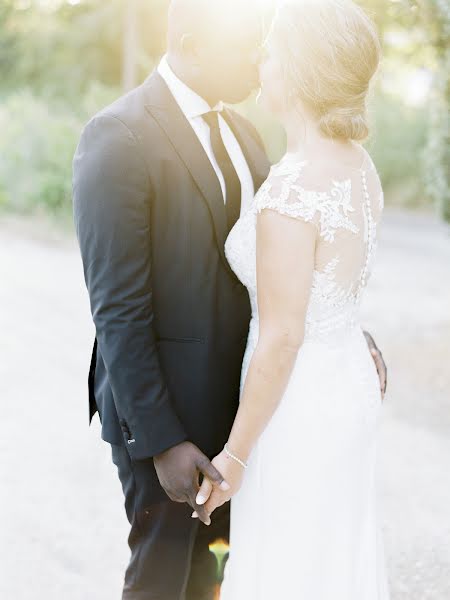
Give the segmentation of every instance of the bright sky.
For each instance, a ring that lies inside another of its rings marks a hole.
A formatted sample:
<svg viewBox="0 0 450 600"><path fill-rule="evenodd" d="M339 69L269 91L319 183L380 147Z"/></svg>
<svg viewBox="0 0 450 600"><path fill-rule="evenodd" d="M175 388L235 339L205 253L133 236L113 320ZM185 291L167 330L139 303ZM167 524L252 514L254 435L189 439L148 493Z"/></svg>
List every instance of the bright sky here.
<svg viewBox="0 0 450 600"><path fill-rule="evenodd" d="M19 8L25 8L34 4L40 5L42 7L48 9L53 9L59 6L64 3L67 3L71 5L75 5L80 4L84 0L17 0L16 3ZM274 4L280 0L256 0L262 4L267 5Z"/></svg>
<svg viewBox="0 0 450 600"><path fill-rule="evenodd" d="M42 8L48 10L53 10L57 8L62 4L67 3L71 5L75 5L80 4L83 0L16 0L15 4L18 9L24 9L28 8L33 5L37 5Z"/></svg>

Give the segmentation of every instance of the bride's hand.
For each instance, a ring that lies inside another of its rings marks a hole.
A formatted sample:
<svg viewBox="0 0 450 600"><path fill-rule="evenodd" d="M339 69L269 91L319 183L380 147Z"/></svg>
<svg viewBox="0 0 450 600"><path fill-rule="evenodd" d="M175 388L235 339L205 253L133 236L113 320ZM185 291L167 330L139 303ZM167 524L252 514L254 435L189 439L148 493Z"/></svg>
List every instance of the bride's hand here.
<svg viewBox="0 0 450 600"><path fill-rule="evenodd" d="M221 474L230 486L229 490L225 492L214 488L207 477L204 478L196 499L197 504L204 505L210 516L216 509L230 500L239 490L242 484L244 473L244 468L228 456L224 450L212 460L212 464ZM195 511L192 516L197 517Z"/></svg>

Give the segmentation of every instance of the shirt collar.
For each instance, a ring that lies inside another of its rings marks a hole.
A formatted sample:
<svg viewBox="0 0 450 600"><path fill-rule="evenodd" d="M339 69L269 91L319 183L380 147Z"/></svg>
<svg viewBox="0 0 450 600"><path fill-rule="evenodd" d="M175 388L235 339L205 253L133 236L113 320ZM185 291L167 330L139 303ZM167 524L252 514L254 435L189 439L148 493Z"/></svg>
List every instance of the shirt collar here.
<svg viewBox="0 0 450 600"><path fill-rule="evenodd" d="M221 112L224 107L221 101L213 108L199 95L176 76L169 64L167 58L166 54L161 60L158 66L158 72L166 83L185 116L190 119L202 116L212 111L216 111Z"/></svg>

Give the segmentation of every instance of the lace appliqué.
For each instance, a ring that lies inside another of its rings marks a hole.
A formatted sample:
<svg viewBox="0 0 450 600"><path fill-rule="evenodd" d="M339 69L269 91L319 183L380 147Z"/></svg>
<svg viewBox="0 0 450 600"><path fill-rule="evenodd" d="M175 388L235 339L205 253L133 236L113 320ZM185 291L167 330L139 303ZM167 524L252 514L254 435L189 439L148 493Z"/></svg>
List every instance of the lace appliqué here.
<svg viewBox="0 0 450 600"><path fill-rule="evenodd" d="M310 302L305 323L305 341L325 339L329 340L332 332L339 334L339 331L346 330L355 325L357 308L356 299L351 286L347 290L336 282L336 269L340 262L339 257L335 257L320 271L314 271Z"/></svg>
<svg viewBox="0 0 450 600"><path fill-rule="evenodd" d="M351 220L349 214L355 211L351 204L352 194L351 180L337 181L332 182L333 186L330 191L321 192L308 190L297 183L303 169L307 165L307 161L296 164L294 169L292 165L284 163L272 168L271 174L267 180L260 189L255 199L253 208L259 214L263 209L271 209L285 215L303 220L308 223L313 222L317 214L319 215L318 229L321 236L327 242L334 242L336 231L342 228L357 234L360 230Z"/></svg>
<svg viewBox="0 0 450 600"><path fill-rule="evenodd" d="M258 319L256 268L256 215L266 208L271 209L291 217L313 223L320 235L321 242L329 248L325 251L326 261L314 270L309 304L305 318L305 342L320 342L338 348L346 335L358 328L360 299L369 279L377 243L377 222L373 214L368 190L367 171L360 170L363 193L357 205L352 204L353 187L351 179L331 180L328 191L314 191L305 189L300 183L304 183L304 168L307 162L293 164L284 162L272 168L269 178L260 189L248 211L242 215L230 234L226 246L227 257L232 267L249 291L253 317L248 339L249 349L256 345L258 334ZM361 266L349 277L342 277L341 268L349 260L348 251L349 238L345 235L342 239L347 246L340 244L340 232L350 232L355 238L355 249L363 240L365 249ZM244 371L252 350L248 350ZM341 254L342 247L347 254Z"/></svg>
<svg viewBox="0 0 450 600"><path fill-rule="evenodd" d="M328 198L318 205L318 210L321 216L320 220L321 224L321 236L328 242L333 242L337 230L341 228L356 234L359 234L359 228L350 220L349 213L356 212L351 204L352 194L352 189L351 180L345 180L341 182L333 181L333 187Z"/></svg>
<svg viewBox="0 0 450 600"><path fill-rule="evenodd" d="M311 295L320 302L325 302L334 308L339 308L346 304L352 296L351 288L346 290L337 284L335 271L340 261L339 257L335 257L322 271L315 271Z"/></svg>

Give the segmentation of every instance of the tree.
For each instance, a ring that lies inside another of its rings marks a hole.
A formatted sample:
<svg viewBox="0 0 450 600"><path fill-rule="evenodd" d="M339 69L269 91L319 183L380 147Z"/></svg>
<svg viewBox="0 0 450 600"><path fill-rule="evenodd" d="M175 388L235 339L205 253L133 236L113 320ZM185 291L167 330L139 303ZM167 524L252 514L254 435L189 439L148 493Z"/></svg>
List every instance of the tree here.
<svg viewBox="0 0 450 600"><path fill-rule="evenodd" d="M137 71L138 37L138 31L137 22L138 18L137 9L138 9L137 0L129 0L124 3L123 9L124 13L123 36L123 56L122 79L122 86L124 91L128 91L135 87L137 82Z"/></svg>
<svg viewBox="0 0 450 600"><path fill-rule="evenodd" d="M438 206L443 217L450 222L450 123L449 118L450 96L450 6L446 0L428 0L427 4L428 14L428 25L431 31L432 43L436 51L436 64L435 77L430 116L430 125L429 138L425 154L425 168L426 188L430 196Z"/></svg>

